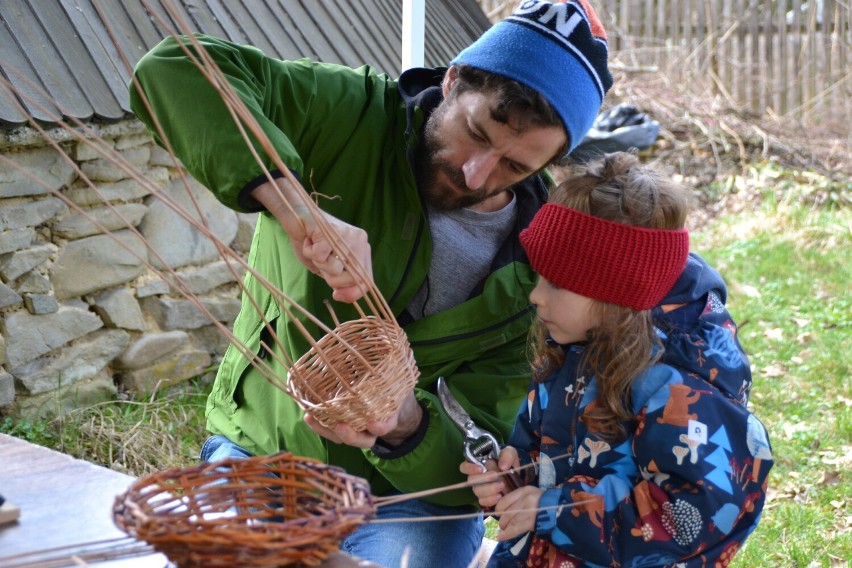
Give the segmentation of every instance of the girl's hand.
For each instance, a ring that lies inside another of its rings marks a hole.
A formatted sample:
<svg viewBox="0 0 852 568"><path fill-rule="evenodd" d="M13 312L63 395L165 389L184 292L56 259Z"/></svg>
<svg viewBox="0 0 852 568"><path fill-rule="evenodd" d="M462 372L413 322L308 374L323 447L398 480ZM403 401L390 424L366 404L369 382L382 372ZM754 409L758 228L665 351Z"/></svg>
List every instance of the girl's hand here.
<svg viewBox="0 0 852 568"><path fill-rule="evenodd" d="M496 472L506 471L519 467L519 458L516 450L510 446L506 446L500 453L499 462L488 460L485 466L464 461L460 466L460 471L468 476L468 482L472 485L472 489L479 501L480 506L484 509L489 509L498 503L503 496L509 492L509 487L505 481L505 476L500 475Z"/></svg>
<svg viewBox="0 0 852 568"><path fill-rule="evenodd" d="M499 517L499 524L501 531L497 536L497 541L506 541L535 529L536 518L541 497L544 491L534 486L526 486L506 494L496 505L492 515Z"/></svg>

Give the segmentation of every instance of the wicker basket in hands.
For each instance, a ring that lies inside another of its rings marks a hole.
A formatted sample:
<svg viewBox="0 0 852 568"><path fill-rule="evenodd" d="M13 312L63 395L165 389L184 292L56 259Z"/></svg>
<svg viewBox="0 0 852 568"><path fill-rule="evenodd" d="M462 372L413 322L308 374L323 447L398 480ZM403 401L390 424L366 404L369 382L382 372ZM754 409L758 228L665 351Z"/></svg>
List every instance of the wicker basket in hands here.
<svg viewBox="0 0 852 568"><path fill-rule="evenodd" d="M399 326L374 316L367 316L339 324L293 365L288 374L287 392L322 425L332 428L338 423L346 423L356 430L363 430L369 421L389 418L398 410L404 398L413 388L420 376L406 334Z"/></svg>
<svg viewBox="0 0 852 568"><path fill-rule="evenodd" d="M317 565L338 549L343 538L374 515L375 509L367 482L340 469L314 460L284 453L205 464L187 468L175 468L147 475L134 482L125 493L116 498L113 511L115 524L129 535L150 544L180 567L284 566L292 564Z"/></svg>

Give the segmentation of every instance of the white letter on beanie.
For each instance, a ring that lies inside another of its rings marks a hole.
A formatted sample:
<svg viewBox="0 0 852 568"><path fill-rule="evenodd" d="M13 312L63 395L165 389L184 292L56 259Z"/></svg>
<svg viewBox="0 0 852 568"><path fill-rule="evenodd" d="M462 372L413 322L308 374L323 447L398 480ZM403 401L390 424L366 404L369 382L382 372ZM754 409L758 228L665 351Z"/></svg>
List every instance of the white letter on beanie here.
<svg viewBox="0 0 852 568"><path fill-rule="evenodd" d="M570 18L567 18L567 4L556 4L550 6L548 10L544 14L539 17L539 22L546 25L555 15L557 19L555 27L556 32L567 38L574 30L579 23L583 20L582 16L575 11Z"/></svg>
<svg viewBox="0 0 852 568"><path fill-rule="evenodd" d="M540 6L543 2L540 0L525 0L513 11L512 15L521 15L536 11Z"/></svg>

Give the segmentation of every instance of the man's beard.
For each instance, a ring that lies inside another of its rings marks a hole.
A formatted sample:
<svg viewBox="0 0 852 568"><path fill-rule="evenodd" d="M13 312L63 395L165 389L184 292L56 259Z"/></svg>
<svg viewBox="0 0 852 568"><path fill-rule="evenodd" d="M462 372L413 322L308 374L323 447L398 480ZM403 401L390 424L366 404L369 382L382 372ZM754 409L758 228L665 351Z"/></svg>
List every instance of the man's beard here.
<svg viewBox="0 0 852 568"><path fill-rule="evenodd" d="M414 160L414 174L418 189L426 202L437 209L447 211L470 207L479 203L491 196L484 189L476 190L468 189L463 172L437 156L442 149L438 137L438 128L446 111L446 102L437 107L428 118L423 131L423 138L421 146L417 148ZM455 187L461 189L462 193L453 187L439 182L439 173L443 173Z"/></svg>

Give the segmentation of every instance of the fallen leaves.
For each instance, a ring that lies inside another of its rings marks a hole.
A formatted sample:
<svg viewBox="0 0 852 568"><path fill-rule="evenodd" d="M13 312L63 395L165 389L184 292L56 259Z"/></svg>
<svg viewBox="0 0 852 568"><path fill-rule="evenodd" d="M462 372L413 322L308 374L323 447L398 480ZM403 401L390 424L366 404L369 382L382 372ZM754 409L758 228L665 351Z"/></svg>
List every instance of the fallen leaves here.
<svg viewBox="0 0 852 568"><path fill-rule="evenodd" d="M767 329L763 332L764 337L769 340L779 341L784 339L783 329L779 328L775 328Z"/></svg>
<svg viewBox="0 0 852 568"><path fill-rule="evenodd" d="M772 364L765 367L761 370L761 375L768 378L786 376L787 374L787 369L783 366L779 364Z"/></svg>

